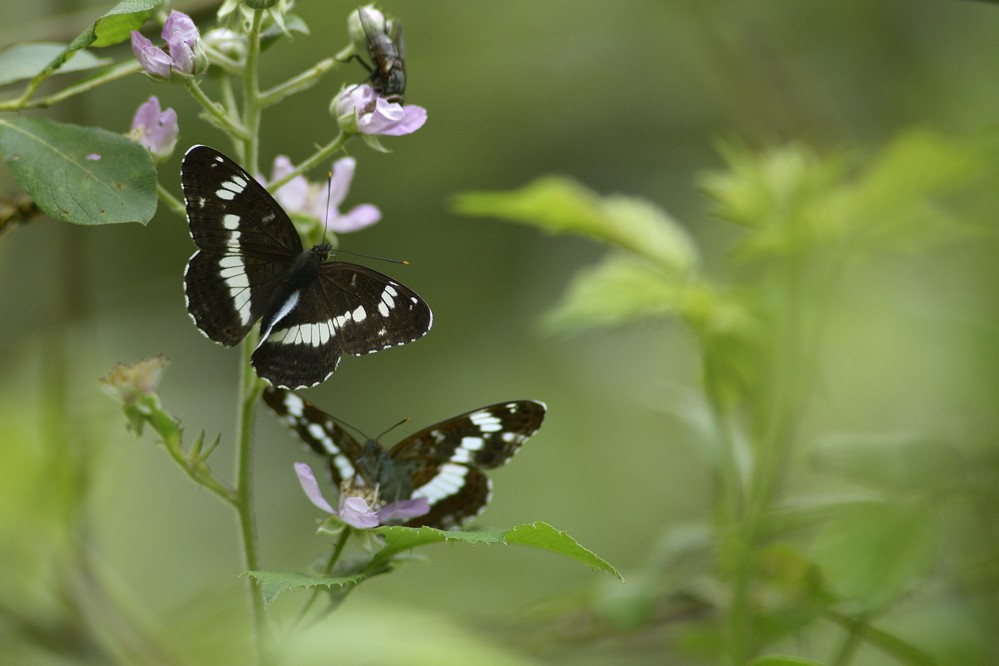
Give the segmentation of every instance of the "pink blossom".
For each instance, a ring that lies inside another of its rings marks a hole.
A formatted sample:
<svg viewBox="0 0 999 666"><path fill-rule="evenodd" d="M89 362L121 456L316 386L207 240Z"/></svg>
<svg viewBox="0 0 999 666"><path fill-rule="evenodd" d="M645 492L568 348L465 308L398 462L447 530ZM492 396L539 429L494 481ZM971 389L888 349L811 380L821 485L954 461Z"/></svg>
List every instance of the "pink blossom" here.
<svg viewBox="0 0 999 666"><path fill-rule="evenodd" d="M171 107L161 111L159 100L156 96L151 96L148 100L138 107L132 121L129 137L147 149L156 157L160 159L167 159L172 153L178 138L179 130L176 113Z"/></svg>
<svg viewBox="0 0 999 666"><path fill-rule="evenodd" d="M201 49L198 29L191 18L182 12L172 11L165 23L161 35L167 44L165 49L154 45L150 40L137 31L131 31L131 40L133 52L145 71L152 76L169 80L173 74L182 79L189 78L194 75L207 64Z"/></svg>
<svg viewBox="0 0 999 666"><path fill-rule="evenodd" d="M345 89L334 99L333 106L339 123L344 131L372 135L400 136L413 133L425 124L427 117L427 109L414 105L402 105L380 97L370 85L364 84Z"/></svg>
<svg viewBox="0 0 999 666"><path fill-rule="evenodd" d="M311 467L304 463L295 463L295 470L301 487L312 504L321 510L337 517L346 524L359 529L367 529L393 521L403 521L424 515L429 512L429 504L426 498L402 500L388 504L375 512L364 498L341 493L338 509L334 510L322 494Z"/></svg>
<svg viewBox="0 0 999 666"><path fill-rule="evenodd" d="M274 196L289 214L302 214L322 221L327 220L329 229L337 233L357 231L376 223L381 219L380 210L372 204L361 204L344 213L340 213L339 208L347 196L356 167L356 160L351 157L344 157L334 162L332 169L333 174L329 186L329 210L327 219L327 194L326 183L311 183L302 176L297 176L276 191ZM280 155L275 157L271 180L276 181L293 171L294 167L287 156Z"/></svg>

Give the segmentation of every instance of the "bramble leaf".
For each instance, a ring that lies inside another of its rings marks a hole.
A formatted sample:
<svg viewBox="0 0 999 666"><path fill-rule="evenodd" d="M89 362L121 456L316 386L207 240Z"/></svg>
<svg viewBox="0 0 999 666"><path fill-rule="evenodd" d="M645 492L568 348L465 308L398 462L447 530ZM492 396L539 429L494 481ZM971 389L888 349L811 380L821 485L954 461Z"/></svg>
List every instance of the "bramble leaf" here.
<svg viewBox="0 0 999 666"><path fill-rule="evenodd" d="M44 212L55 219L85 225L131 222L147 223L154 215L157 205L155 165L146 149L122 136L100 129L53 122L42 118L0 119L0 152L18 183Z"/></svg>
<svg viewBox="0 0 999 666"><path fill-rule="evenodd" d="M249 571L245 573L260 584L265 603L269 603L280 593L287 590L316 587L339 588L358 584L369 576L365 574L358 574L343 577L315 576L291 572L287 573Z"/></svg>

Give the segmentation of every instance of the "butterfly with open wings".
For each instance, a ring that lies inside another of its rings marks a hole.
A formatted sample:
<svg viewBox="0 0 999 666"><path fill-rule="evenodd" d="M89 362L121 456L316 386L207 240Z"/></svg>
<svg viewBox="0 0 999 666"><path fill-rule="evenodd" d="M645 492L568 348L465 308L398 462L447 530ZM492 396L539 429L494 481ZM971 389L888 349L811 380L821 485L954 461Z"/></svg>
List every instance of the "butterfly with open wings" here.
<svg viewBox="0 0 999 666"><path fill-rule="evenodd" d="M181 177L190 232L198 250L189 260L185 274L185 291L188 310L197 327L209 338L226 346L236 345L259 319L261 339L250 360L259 375L276 386L293 389L314 386L331 376L343 353L359 356L415 341L427 333L433 322L429 306L414 292L386 275L356 264L328 261L333 249L327 242L306 250L290 218L264 187L232 160L209 146L197 145L189 149L183 159Z"/></svg>
<svg viewBox="0 0 999 666"><path fill-rule="evenodd" d="M291 392L268 386L263 393L263 400L312 450L328 459L330 475L338 489L346 481L353 486L376 490L379 500L385 504L406 499L426 498L430 506L430 512L406 523L410 527L426 526L452 530L479 514L491 497L491 481L483 471L504 465L540 427L546 412L546 405L540 401L523 400L504 402L480 408L435 424L405 438L387 450L375 439L361 443L328 414Z"/></svg>

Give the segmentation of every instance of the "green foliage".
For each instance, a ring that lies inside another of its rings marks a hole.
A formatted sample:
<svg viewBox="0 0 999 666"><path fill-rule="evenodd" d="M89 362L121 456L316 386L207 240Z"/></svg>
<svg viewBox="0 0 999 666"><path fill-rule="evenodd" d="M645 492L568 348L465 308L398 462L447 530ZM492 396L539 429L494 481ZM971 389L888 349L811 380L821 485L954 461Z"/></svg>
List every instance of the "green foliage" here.
<svg viewBox="0 0 999 666"><path fill-rule="evenodd" d="M377 535L379 539L367 539L366 543L372 551L371 559L360 564L362 570L358 573L337 577L259 572L248 572L250 576L262 583L265 599L270 601L281 592L286 590L320 586L341 588L358 584L397 565L399 557L420 546L443 543L462 543L472 545L520 545L547 551L564 556L623 579L614 567L591 551L583 547L565 532L556 529L546 523L539 521L534 523L519 525L509 529L488 529L472 531L445 531L427 527L414 528L398 526L384 526L359 533L364 536Z"/></svg>
<svg viewBox="0 0 999 666"><path fill-rule="evenodd" d="M897 501L893 502L860 502L842 507L837 514L824 524L816 539L814 546L816 559L830 587L838 596L854 600L865 610L880 610L920 582L929 572L935 560L938 536L933 506L925 501Z"/></svg>
<svg viewBox="0 0 999 666"><path fill-rule="evenodd" d="M151 157L146 149L122 136L99 128L89 128L55 122L40 118L0 119L0 153L18 182L44 212L55 219L85 225L93 225L128 222L147 223L156 211L156 172Z"/></svg>
<svg viewBox="0 0 999 666"><path fill-rule="evenodd" d="M458 213L475 216L488 216L537 226L552 233L577 233L617 246L648 259L664 270L682 276L692 274L698 262L696 248L683 228L665 212L643 200L622 195L600 197L574 181L559 177L547 177L512 192L470 192L454 197L453 208Z"/></svg>
<svg viewBox="0 0 999 666"><path fill-rule="evenodd" d="M0 53L0 86L33 78L58 56L66 51L67 46L63 44L37 42L14 45ZM89 51L79 50L73 59L62 66L57 72L64 73L85 70L107 65L112 60L98 57Z"/></svg>
<svg viewBox="0 0 999 666"><path fill-rule="evenodd" d="M251 571L246 574L260 583L265 600L268 604L282 592L288 590L322 587L332 589L354 586L369 577L365 574L358 574L340 577L316 576L291 572L257 572Z"/></svg>

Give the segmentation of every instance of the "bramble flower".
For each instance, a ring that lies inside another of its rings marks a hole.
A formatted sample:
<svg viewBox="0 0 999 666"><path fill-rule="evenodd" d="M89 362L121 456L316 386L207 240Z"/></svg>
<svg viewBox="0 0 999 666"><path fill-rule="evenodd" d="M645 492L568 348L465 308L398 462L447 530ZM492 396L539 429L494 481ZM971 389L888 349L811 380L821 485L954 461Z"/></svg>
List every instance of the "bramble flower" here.
<svg viewBox="0 0 999 666"><path fill-rule="evenodd" d="M361 84L344 89L334 99L331 105L331 110L344 132L371 135L399 136L413 133L425 124L427 117L427 109L414 105L402 105L396 102L391 102L379 96L369 84Z"/></svg>
<svg viewBox="0 0 999 666"><path fill-rule="evenodd" d="M335 511L322 494L311 467L304 463L295 463L295 470L302 488L310 502L319 509L337 517L343 522L358 529L368 529L393 521L402 521L421 516L429 512L429 505L426 498L402 500L388 504L376 511L372 509L367 500L362 497L341 492L338 507Z"/></svg>
<svg viewBox="0 0 999 666"><path fill-rule="evenodd" d="M156 159L161 160L169 158L173 151L177 141L179 130L176 112L171 108L161 111L159 100L156 96L151 96L148 100L138 107L132 121L131 128L128 137L146 148Z"/></svg>
<svg viewBox="0 0 999 666"><path fill-rule="evenodd" d="M158 386L162 371L168 363L166 357L159 355L155 355L130 364L118 363L109 371L107 375L99 380L102 388L110 395L127 405L133 403L140 397L154 394Z"/></svg>
<svg viewBox="0 0 999 666"><path fill-rule="evenodd" d="M343 203L351 184L356 167L356 160L351 157L344 157L334 162L330 184L328 222L329 229L337 233L353 232L374 224L380 220L381 216L380 210L372 204L361 204L342 214L339 211L339 206ZM304 176L298 175L274 193L276 199L289 214L299 214L314 218L322 222L327 219L327 199L325 183L310 183ZM294 168L287 156L279 155L275 157L271 178L272 182L290 173Z"/></svg>
<svg viewBox="0 0 999 666"><path fill-rule="evenodd" d="M146 72L152 77L167 80L189 80L208 65L200 43L198 28L187 14L173 10L164 24L161 36L167 43L165 48L154 46L150 40L137 31L131 31L131 40L133 52Z"/></svg>

